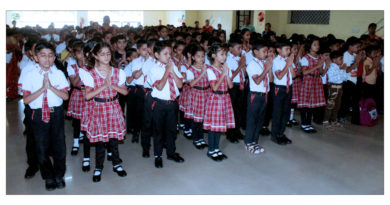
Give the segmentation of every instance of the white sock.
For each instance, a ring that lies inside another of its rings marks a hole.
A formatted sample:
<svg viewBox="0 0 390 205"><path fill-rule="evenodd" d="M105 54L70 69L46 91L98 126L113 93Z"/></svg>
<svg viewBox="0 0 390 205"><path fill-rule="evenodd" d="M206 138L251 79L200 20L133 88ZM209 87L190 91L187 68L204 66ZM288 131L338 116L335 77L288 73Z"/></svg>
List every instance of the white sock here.
<svg viewBox="0 0 390 205"><path fill-rule="evenodd" d="M80 132L80 137L84 137L84 133L82 132Z"/></svg>
<svg viewBox="0 0 390 205"><path fill-rule="evenodd" d="M101 170L95 170L94 175L96 176L101 174Z"/></svg>
<svg viewBox="0 0 390 205"><path fill-rule="evenodd" d="M112 153L110 152L107 153L108 156L112 156Z"/></svg>
<svg viewBox="0 0 390 205"><path fill-rule="evenodd" d="M78 138L74 138L74 142L73 146L75 147L79 147L79 139Z"/></svg>
<svg viewBox="0 0 390 205"><path fill-rule="evenodd" d="M91 159L89 158L83 158L83 162L84 160L83 165L84 166L88 166L90 164L89 160Z"/></svg>
<svg viewBox="0 0 390 205"><path fill-rule="evenodd" d="M290 116L290 120L292 120L294 115L294 108L291 108Z"/></svg>
<svg viewBox="0 0 390 205"><path fill-rule="evenodd" d="M113 167L115 168L113 169L116 169L118 171L122 171L124 169L120 166L122 165L117 165ZM117 167L118 167L118 168L117 169Z"/></svg>

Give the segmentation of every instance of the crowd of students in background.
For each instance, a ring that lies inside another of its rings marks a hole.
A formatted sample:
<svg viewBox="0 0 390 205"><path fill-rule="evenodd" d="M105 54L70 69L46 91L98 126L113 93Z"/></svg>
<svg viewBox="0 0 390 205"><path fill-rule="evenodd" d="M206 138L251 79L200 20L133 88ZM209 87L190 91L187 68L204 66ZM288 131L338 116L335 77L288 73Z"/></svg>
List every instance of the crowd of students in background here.
<svg viewBox="0 0 390 205"><path fill-rule="evenodd" d="M377 102L379 112L383 113L384 80L383 75L383 39L375 35L376 24L369 24L369 34L342 40L331 34L323 37L312 35L293 34L289 39L285 35L277 36L268 22L267 30L260 34L245 28L236 30L228 36L220 24L216 30L208 23L200 29L198 21L195 27L164 25L154 26L124 27L110 26L109 17L105 17L102 27L95 22L85 28L69 26L56 30L52 24L47 30L39 27L7 28L7 100L22 95L26 106L24 123L26 127L28 168L25 177L30 178L40 169L47 190L66 187L63 178L65 171L65 147L64 122L65 115L72 120L74 142L71 151L72 156L78 154L80 142L84 143L82 169L85 173L90 170L90 146L95 144L96 154L93 182L101 181L106 148L108 160L112 161L113 171L122 177L127 175L119 155L118 145L131 133L131 143L141 142L143 157L148 158L153 143L155 168L163 168L162 154L165 147L168 159L178 163L184 162L184 158L176 151L175 141L179 130L183 129L183 136L191 140L196 149L207 149L207 154L213 161L223 161L229 157L219 148L222 133L226 133L226 139L233 143L243 140L245 150L253 154L259 154L265 151L259 143L259 135L271 135L271 140L279 145L291 144L292 140L284 134L286 127L299 126L306 133L317 133L316 126L324 126L330 132L343 127L348 119L354 124L359 124L359 99L372 98ZM293 117L296 110L300 111L300 123ZM53 163L49 157L53 155Z"/></svg>

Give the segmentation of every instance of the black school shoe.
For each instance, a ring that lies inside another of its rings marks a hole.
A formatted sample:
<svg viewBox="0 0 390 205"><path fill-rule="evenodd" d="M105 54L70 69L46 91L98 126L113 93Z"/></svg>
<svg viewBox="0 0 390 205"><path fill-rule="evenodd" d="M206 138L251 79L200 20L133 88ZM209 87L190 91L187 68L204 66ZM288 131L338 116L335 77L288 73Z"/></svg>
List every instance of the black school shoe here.
<svg viewBox="0 0 390 205"><path fill-rule="evenodd" d="M145 158L149 158L150 157L149 150L143 150L142 157Z"/></svg>
<svg viewBox="0 0 390 205"><path fill-rule="evenodd" d="M271 138L271 142L272 141L277 144L280 145L285 145L288 143L285 141L280 137L275 137L277 138Z"/></svg>
<svg viewBox="0 0 390 205"><path fill-rule="evenodd" d="M312 133L316 133L317 131L311 126L309 126L309 132Z"/></svg>
<svg viewBox="0 0 390 205"><path fill-rule="evenodd" d="M95 169L94 172L93 178L93 182L100 182L101 180L101 176L102 170L100 169ZM99 171L99 174L96 174L97 171Z"/></svg>
<svg viewBox="0 0 390 205"><path fill-rule="evenodd" d="M271 134L271 133L268 128L269 127L264 127L260 130L260 134L264 136L267 136Z"/></svg>
<svg viewBox="0 0 390 205"><path fill-rule="evenodd" d="M82 169L83 172L87 172L90 171L90 160L83 160ZM88 162L88 165L84 165L85 162Z"/></svg>
<svg viewBox="0 0 390 205"><path fill-rule="evenodd" d="M51 179L47 179L46 181L45 179L45 187L47 191L51 191L55 190L57 186L55 180Z"/></svg>
<svg viewBox="0 0 390 205"><path fill-rule="evenodd" d="M131 142L134 143L138 143L139 141L139 132L134 134L133 134Z"/></svg>
<svg viewBox="0 0 390 205"><path fill-rule="evenodd" d="M59 189L65 188L66 185L64 179L62 178L56 178L55 183L56 181L56 188Z"/></svg>
<svg viewBox="0 0 390 205"><path fill-rule="evenodd" d="M312 133L310 130L310 126L305 127L302 125L301 124L301 129L306 133Z"/></svg>
<svg viewBox="0 0 390 205"><path fill-rule="evenodd" d="M26 172L24 176L25 179L29 179L35 176L36 172L40 171L39 170L39 168L29 167L26 169Z"/></svg>
<svg viewBox="0 0 390 205"><path fill-rule="evenodd" d="M80 147L77 147L73 146L72 148L71 155L74 156L78 154L79 148Z"/></svg>
<svg viewBox="0 0 390 205"><path fill-rule="evenodd" d="M223 161L222 160L219 156L217 152L210 152L212 153L208 152L207 151L207 156L213 160L217 162Z"/></svg>
<svg viewBox="0 0 390 205"><path fill-rule="evenodd" d="M163 168L163 164L162 159L161 157L156 157L155 160L155 167L158 168Z"/></svg>
<svg viewBox="0 0 390 205"><path fill-rule="evenodd" d="M193 139L192 133L190 132L183 132L183 136L188 139L191 140Z"/></svg>
<svg viewBox="0 0 390 205"><path fill-rule="evenodd" d="M289 121L287 121L286 126L287 127L292 127L292 123Z"/></svg>
<svg viewBox="0 0 390 205"><path fill-rule="evenodd" d="M123 169L121 165L117 165L113 167L113 171L119 175L117 176L123 177L127 176L127 174L125 170Z"/></svg>
<svg viewBox="0 0 390 205"><path fill-rule="evenodd" d="M286 144L290 144L293 142L288 138L285 136L287 135L283 135L282 138L284 142L285 140Z"/></svg>
<svg viewBox="0 0 390 205"><path fill-rule="evenodd" d="M290 122L292 125L297 126L299 124L297 120L293 119L291 120L290 121Z"/></svg>
<svg viewBox="0 0 390 205"><path fill-rule="evenodd" d="M172 160L178 163L183 163L184 161L184 159L178 154L180 153L175 153L172 155L167 156L168 161L169 160Z"/></svg>
<svg viewBox="0 0 390 205"><path fill-rule="evenodd" d="M201 143L199 139L198 141L194 141L193 144L195 147L195 148L199 149L203 149L204 148Z"/></svg>
<svg viewBox="0 0 390 205"><path fill-rule="evenodd" d="M217 153L219 158L222 160L224 160L228 158L228 157L219 150L215 152Z"/></svg>
<svg viewBox="0 0 390 205"><path fill-rule="evenodd" d="M227 140L234 144L240 143L239 142L239 141L236 137L231 135L232 134L227 134L226 139L227 137Z"/></svg>

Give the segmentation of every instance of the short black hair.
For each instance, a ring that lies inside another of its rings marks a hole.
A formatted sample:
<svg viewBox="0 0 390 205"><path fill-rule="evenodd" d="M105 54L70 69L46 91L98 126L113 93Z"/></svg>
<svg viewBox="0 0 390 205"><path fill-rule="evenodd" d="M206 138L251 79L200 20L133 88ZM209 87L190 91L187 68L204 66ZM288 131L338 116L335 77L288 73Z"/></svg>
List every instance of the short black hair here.
<svg viewBox="0 0 390 205"><path fill-rule="evenodd" d="M260 50L265 47L268 47L268 43L266 41L262 40L257 40L253 42L252 45L252 51L256 50Z"/></svg>
<svg viewBox="0 0 390 205"><path fill-rule="evenodd" d="M233 46L239 45L243 43L241 39L239 38L231 38L228 42L228 47L230 48L231 47L235 47Z"/></svg>
<svg viewBox="0 0 390 205"><path fill-rule="evenodd" d="M275 44L275 48L277 48L282 49L282 48L287 46L291 47L291 45L288 41L284 40L280 40Z"/></svg>
<svg viewBox="0 0 390 205"><path fill-rule="evenodd" d="M147 46L147 41L146 41L142 39L138 41L136 45L137 49L139 49L143 46L142 45L146 44Z"/></svg>
<svg viewBox="0 0 390 205"><path fill-rule="evenodd" d="M336 51L334 51L330 53L330 59L332 59L332 60L337 58L341 56L343 56L343 52L340 50Z"/></svg>
<svg viewBox="0 0 390 205"><path fill-rule="evenodd" d="M368 27L369 28L373 27L377 27L377 24L375 23L370 23Z"/></svg>
<svg viewBox="0 0 390 205"><path fill-rule="evenodd" d="M38 40L34 38L30 38L24 45L24 50L25 52L31 50L34 44L37 43Z"/></svg>
<svg viewBox="0 0 390 205"><path fill-rule="evenodd" d="M327 47L321 47L321 48L318 53L319 54L331 53L331 50Z"/></svg>
<svg viewBox="0 0 390 205"><path fill-rule="evenodd" d="M126 50L126 58L130 57L134 52L136 52L138 51L134 48L130 48Z"/></svg>
<svg viewBox="0 0 390 205"><path fill-rule="evenodd" d="M380 50L379 46L373 45L368 45L365 49L366 55L369 55L374 51Z"/></svg>
<svg viewBox="0 0 390 205"><path fill-rule="evenodd" d="M171 42L164 40L166 41L157 41L155 44L153 49L154 53L156 53L160 54L161 51L167 47L171 47Z"/></svg>
<svg viewBox="0 0 390 205"><path fill-rule="evenodd" d="M154 46L154 44L159 40L155 38L147 40L147 46L149 47Z"/></svg>
<svg viewBox="0 0 390 205"><path fill-rule="evenodd" d="M314 41L320 41L320 38L316 36L311 34L312 35L309 35L307 40L306 41L305 46L305 50L306 52L310 52L311 47Z"/></svg>
<svg viewBox="0 0 390 205"><path fill-rule="evenodd" d="M43 49L50 49L55 55L55 50L54 46L44 39L42 39L38 41L34 51L35 55L36 55Z"/></svg>
<svg viewBox="0 0 390 205"><path fill-rule="evenodd" d="M109 31L104 31L103 34L103 38L104 38L109 34L113 34Z"/></svg>

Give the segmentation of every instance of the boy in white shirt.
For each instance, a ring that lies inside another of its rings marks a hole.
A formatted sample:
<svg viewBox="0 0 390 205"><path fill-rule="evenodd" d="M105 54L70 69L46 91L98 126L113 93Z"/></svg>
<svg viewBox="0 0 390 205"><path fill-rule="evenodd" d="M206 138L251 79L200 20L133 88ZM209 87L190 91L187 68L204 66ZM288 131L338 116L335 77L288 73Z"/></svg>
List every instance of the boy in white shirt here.
<svg viewBox="0 0 390 205"><path fill-rule="evenodd" d="M32 116L31 118L33 131L36 144L36 151L42 177L45 181L46 190L50 191L55 189L65 188L65 183L63 178L65 173L65 161L66 157L64 127L64 112L62 108L63 101L69 98L68 92L69 88L69 84L63 73L54 66L55 54L54 46L43 40L38 42L35 48L35 59L38 63L40 69L35 69L29 72L27 76L22 81L23 101L30 106L32 110ZM48 153L49 147L53 150L53 165Z"/></svg>

